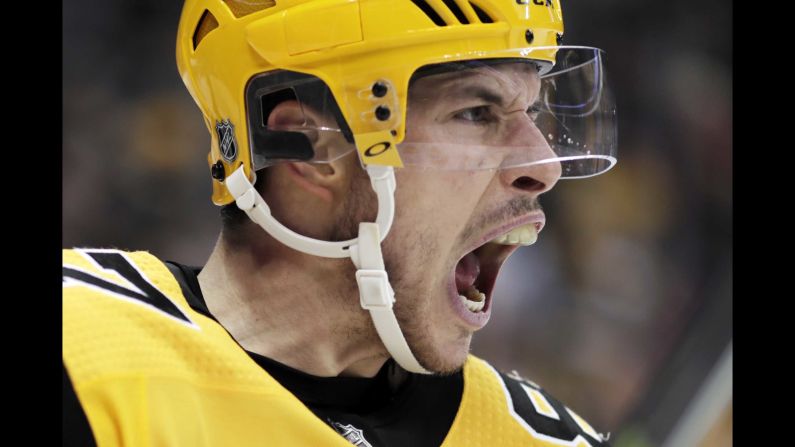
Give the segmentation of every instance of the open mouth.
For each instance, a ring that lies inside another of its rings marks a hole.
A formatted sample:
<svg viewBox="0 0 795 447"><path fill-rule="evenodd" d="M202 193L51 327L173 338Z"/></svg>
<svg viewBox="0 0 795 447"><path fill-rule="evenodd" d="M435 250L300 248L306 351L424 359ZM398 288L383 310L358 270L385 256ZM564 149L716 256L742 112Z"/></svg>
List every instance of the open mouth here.
<svg viewBox="0 0 795 447"><path fill-rule="evenodd" d="M532 245L536 241L538 233L543 225L539 222L533 222L513 228L469 252L458 261L455 270L455 286L460 303L472 314L487 314L490 308L491 298L494 287L500 268L507 258L520 246Z"/></svg>

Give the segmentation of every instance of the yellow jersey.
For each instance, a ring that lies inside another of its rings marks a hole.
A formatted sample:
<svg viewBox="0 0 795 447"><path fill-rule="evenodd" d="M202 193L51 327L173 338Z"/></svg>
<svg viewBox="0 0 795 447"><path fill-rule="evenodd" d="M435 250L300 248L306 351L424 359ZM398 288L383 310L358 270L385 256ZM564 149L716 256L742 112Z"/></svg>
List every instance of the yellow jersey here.
<svg viewBox="0 0 795 447"><path fill-rule="evenodd" d="M376 447L391 444L389 436L372 434L373 427L319 417L252 358L215 319L191 306L185 288L166 264L147 252L126 252L108 249L76 249L63 251L63 359L66 375L86 418L95 442L100 446L300 446ZM500 373L483 360L470 355L461 372L463 383L456 397L459 403L443 423L441 447L520 446L550 446L593 447L607 445L606 439L572 411L529 380ZM411 439L411 427L402 429L402 439ZM383 433L389 433L389 426L382 426Z"/></svg>

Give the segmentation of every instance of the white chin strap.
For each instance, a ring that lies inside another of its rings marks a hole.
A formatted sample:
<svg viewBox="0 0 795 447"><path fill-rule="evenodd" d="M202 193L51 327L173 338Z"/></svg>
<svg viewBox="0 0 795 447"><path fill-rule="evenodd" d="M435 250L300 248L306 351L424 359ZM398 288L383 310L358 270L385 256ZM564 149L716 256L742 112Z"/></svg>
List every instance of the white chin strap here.
<svg viewBox="0 0 795 447"><path fill-rule="evenodd" d="M392 308L395 301L394 294L386 273L380 244L389 232L393 221L395 208L394 193L396 185L393 168L385 166L367 166L367 171L378 200L378 215L375 223L365 222L360 223L358 237L347 241L333 242L317 240L295 233L277 221L271 214L269 207L245 175L242 166L225 179L226 186L235 199L237 206L276 240L296 250L316 256L334 258L350 257L357 269L356 275L362 307L369 311L377 332L388 351L401 367L413 373L432 374L419 364L410 349L403 335Z"/></svg>

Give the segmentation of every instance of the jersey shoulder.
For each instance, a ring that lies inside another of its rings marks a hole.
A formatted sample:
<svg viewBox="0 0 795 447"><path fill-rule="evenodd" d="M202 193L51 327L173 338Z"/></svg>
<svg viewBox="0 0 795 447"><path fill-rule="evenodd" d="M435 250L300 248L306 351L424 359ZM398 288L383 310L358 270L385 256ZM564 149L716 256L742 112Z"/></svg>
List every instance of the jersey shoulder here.
<svg viewBox="0 0 795 447"><path fill-rule="evenodd" d="M187 311L187 302L182 289L167 266L155 256L147 252L130 252L114 249L77 248L63 250L62 259L62 282L64 304L71 303L64 310L72 310L71 304L78 296L83 304L90 303L95 307L105 307L109 304L115 304L118 310L127 308L132 305L139 310L146 310L182 324L195 325Z"/></svg>
<svg viewBox="0 0 795 447"><path fill-rule="evenodd" d="M572 410L535 383L520 376L514 372L508 374L499 371L485 361L471 355L464 368L464 391L458 417L451 428L448 445L471 445L536 446L607 447L609 435L602 435ZM488 426L484 426L484 421L489 421Z"/></svg>
<svg viewBox="0 0 795 447"><path fill-rule="evenodd" d="M224 384L238 382L243 386L258 383L262 371L219 323L193 309L186 298L188 293L165 263L148 252L128 252L112 249L81 249L63 251L62 284L63 359L66 367L76 386L113 377L169 377L175 380Z"/></svg>
<svg viewBox="0 0 795 447"><path fill-rule="evenodd" d="M76 249L63 251L62 350L65 375L99 445L228 445L255 445L263 439L271 439L274 445L323 445L344 447L347 443L329 426L315 417L300 401L253 361L221 325L212 318L193 309L186 298L188 294L166 264L150 253L102 249ZM213 421L196 430L196 421Z"/></svg>

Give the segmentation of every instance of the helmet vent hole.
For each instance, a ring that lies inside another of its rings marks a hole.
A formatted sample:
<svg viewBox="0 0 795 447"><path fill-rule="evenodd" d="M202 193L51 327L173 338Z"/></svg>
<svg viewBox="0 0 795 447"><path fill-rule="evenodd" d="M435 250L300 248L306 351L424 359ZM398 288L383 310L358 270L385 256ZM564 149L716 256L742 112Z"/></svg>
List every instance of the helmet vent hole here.
<svg viewBox="0 0 795 447"><path fill-rule="evenodd" d="M494 20L484 11L477 5L475 3L469 2L480 20L481 23L494 23Z"/></svg>
<svg viewBox="0 0 795 447"><path fill-rule="evenodd" d="M445 26L447 25L444 21L434 9L424 0L412 0L413 3L422 10L423 13L427 16L438 26Z"/></svg>
<svg viewBox="0 0 795 447"><path fill-rule="evenodd" d="M224 0L224 2L236 18L240 18L259 11L272 7L276 4L274 0Z"/></svg>
<svg viewBox="0 0 795 447"><path fill-rule="evenodd" d="M454 0L443 0L446 6L450 9L461 24L468 24L470 23L463 11L459 7Z"/></svg>
<svg viewBox="0 0 795 447"><path fill-rule="evenodd" d="M194 52L199 44L208 34L219 26L218 22L211 12L210 14L209 10L205 10L194 32L193 39L193 46Z"/></svg>

